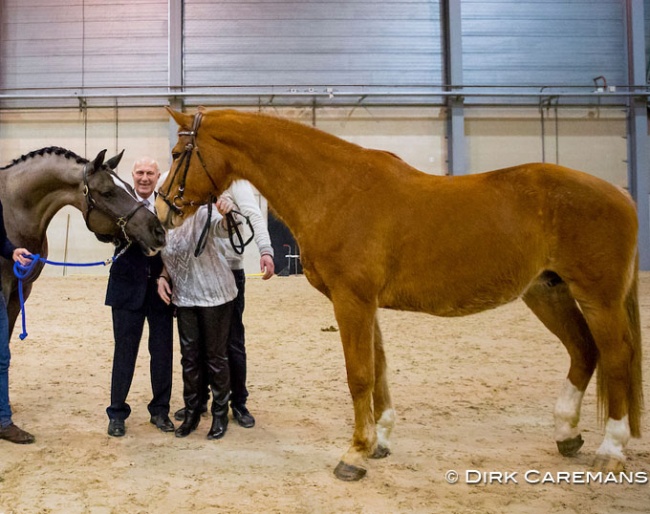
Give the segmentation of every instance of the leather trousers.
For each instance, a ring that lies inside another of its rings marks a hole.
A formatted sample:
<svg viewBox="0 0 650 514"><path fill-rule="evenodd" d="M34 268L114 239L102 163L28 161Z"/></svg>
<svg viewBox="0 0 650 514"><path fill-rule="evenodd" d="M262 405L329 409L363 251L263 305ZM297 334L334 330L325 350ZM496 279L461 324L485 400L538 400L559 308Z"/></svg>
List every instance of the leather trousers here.
<svg viewBox="0 0 650 514"><path fill-rule="evenodd" d="M185 408L192 412L199 412L205 400L204 393L208 386L212 392L213 401L211 410L213 414L220 415L227 412L230 393L230 376L227 353L227 342L233 303L229 302L215 307L180 307L176 310L181 351L181 358L183 381L183 393Z"/></svg>

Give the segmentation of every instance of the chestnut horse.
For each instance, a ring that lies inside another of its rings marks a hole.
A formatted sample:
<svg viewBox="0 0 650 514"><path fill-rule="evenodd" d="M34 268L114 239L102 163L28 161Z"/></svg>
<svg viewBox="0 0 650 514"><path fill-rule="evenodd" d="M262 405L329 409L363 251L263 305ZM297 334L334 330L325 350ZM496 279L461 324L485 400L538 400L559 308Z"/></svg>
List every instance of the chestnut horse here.
<svg viewBox="0 0 650 514"><path fill-rule="evenodd" d="M377 315L378 308L425 312L440 316L460 316L479 312L522 298L535 315L562 341L570 356L568 376L555 408L555 439L562 455L575 455L583 444L578 425L582 397L597 365L599 404L606 422L604 439L596 454L595 468L602 471L622 471L629 436L639 437L642 402L640 329L638 301L637 218L634 202L624 190L585 173L550 164L527 164L487 173L455 177L427 175L386 152L366 149L308 126L275 117L232 111L199 112L194 116L168 110L180 127L172 171L161 187L156 206L164 226L176 227L212 195L218 195L235 179L250 180L289 227L300 246L303 269L310 283L332 301L343 347L355 418L353 442L334 471L338 479L357 480L366 475L366 458L389 455L389 438L395 419L386 377L386 360Z"/></svg>
<svg viewBox="0 0 650 514"><path fill-rule="evenodd" d="M64 148L56 147L47 147L23 155L0 169L0 199L3 205L5 226L10 240L18 247L24 247L34 254L47 258L48 252L47 229L52 218L63 206L72 205L82 212L88 228L102 241L107 242L121 239L137 241L145 253L152 254L164 243L164 231L156 217L137 200L130 185L122 181L113 170L119 163L122 153L104 162L106 150L101 151L93 161L89 161ZM20 310L18 281L13 272L13 263L0 258L3 291L7 304L10 334L13 329ZM39 263L33 269L23 285L24 299L29 296L33 283L40 274L43 264Z"/></svg>

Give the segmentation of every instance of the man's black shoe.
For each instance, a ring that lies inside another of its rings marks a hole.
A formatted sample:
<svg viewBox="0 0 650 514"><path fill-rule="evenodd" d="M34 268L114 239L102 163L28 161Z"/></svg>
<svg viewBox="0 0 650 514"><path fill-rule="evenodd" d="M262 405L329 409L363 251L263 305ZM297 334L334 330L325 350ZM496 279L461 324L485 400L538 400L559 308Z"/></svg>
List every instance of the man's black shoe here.
<svg viewBox="0 0 650 514"><path fill-rule="evenodd" d="M172 422L167 415L157 415L151 417L150 422L163 432L174 432L175 428Z"/></svg>
<svg viewBox="0 0 650 514"><path fill-rule="evenodd" d="M248 410L245 406L237 406L231 405L233 416L237 423L244 428L252 428L255 424L255 420Z"/></svg>
<svg viewBox="0 0 650 514"><path fill-rule="evenodd" d="M108 427L108 435L114 437L121 437L125 435L125 424L124 420L110 419Z"/></svg>
<svg viewBox="0 0 650 514"><path fill-rule="evenodd" d="M185 418L185 407L183 407L175 412L174 415L174 419L178 421L183 421ZM206 404L202 406L200 411L202 415L206 413L207 413L207 404Z"/></svg>

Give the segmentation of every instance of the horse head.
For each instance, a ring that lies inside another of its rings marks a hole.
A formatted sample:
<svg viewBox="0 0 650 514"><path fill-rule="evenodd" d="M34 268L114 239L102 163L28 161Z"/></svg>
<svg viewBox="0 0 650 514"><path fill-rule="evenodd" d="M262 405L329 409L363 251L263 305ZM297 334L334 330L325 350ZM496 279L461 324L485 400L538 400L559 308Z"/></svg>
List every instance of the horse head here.
<svg viewBox="0 0 650 514"><path fill-rule="evenodd" d="M232 180L225 162L220 152L210 145L220 144L210 136L208 128L199 131L205 112L201 106L195 116L182 113L166 107L167 110L179 126L178 140L172 151L173 161L170 172L159 189L156 204L159 219L166 228L172 228L180 225L201 206L208 203L226 189ZM202 154L200 149L208 150Z"/></svg>
<svg viewBox="0 0 650 514"><path fill-rule="evenodd" d="M137 241L146 255L153 255L165 244L165 232L156 216L145 207L143 203L138 201L131 185L120 179L114 171L122 158L123 152L104 162L106 150L102 150L93 161L89 161L84 167L82 187L86 202L85 218L87 226L101 242Z"/></svg>

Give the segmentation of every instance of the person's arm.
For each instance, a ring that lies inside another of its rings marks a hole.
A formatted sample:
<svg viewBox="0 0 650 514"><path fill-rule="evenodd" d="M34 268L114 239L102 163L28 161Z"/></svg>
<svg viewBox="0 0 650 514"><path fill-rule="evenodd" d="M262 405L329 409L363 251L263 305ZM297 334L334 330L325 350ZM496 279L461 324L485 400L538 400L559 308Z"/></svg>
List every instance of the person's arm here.
<svg viewBox="0 0 650 514"><path fill-rule="evenodd" d="M7 235L6 230L4 223L4 220L2 204L0 202L0 255L5 258L9 260L13 259L13 255L16 248L14 244L10 241Z"/></svg>
<svg viewBox="0 0 650 514"><path fill-rule="evenodd" d="M26 266L31 263L31 254L26 248L17 248L8 237L4 223L4 220L2 204L0 202L0 255L8 260L18 261L21 265Z"/></svg>
<svg viewBox="0 0 650 514"><path fill-rule="evenodd" d="M261 211L249 182L240 180L234 182L228 190L237 206L237 210L244 215L249 217L254 233L254 239L260 254L260 269L263 274L262 278L266 280L270 278L274 275L274 263L273 259L274 253L266 221Z"/></svg>

